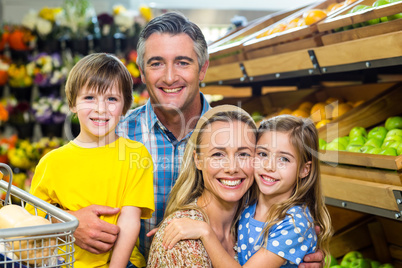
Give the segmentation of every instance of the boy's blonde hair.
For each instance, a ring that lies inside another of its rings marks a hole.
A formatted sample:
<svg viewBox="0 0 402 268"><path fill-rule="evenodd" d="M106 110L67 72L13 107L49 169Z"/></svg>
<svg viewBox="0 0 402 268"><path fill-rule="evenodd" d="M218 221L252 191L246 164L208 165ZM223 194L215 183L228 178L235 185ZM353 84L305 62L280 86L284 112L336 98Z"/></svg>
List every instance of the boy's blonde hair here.
<svg viewBox="0 0 402 268"><path fill-rule="evenodd" d="M271 131L276 132L289 133L290 141L297 153L297 161L298 167L296 184L294 187L291 197L284 202L273 205L269 211L266 221L268 223L262 232L264 244L268 242L268 235L269 229L279 221L284 219L288 210L295 205L306 206L308 207L312 216L315 225L320 227L321 231L318 235L317 246L323 251L325 255L329 255L329 241L332 234L332 226L330 216L325 204L321 186L320 166L318 156L318 132L313 122L309 119L297 117L289 115L282 115L263 121L260 125L257 136L257 142L265 132ZM309 174L305 178L298 177L303 166L311 160L311 165ZM258 187L253 187L252 194L252 200L256 200L259 192Z"/></svg>
<svg viewBox="0 0 402 268"><path fill-rule="evenodd" d="M117 85L120 92L122 93L124 101L123 111L123 115L129 110L132 104L132 95L133 83L131 75L123 63L116 57L110 54L102 53L94 53L86 56L77 62L70 72L66 82L65 91L67 98L69 107L71 108L75 106L78 93L82 88L92 89L101 94L105 93L110 88L115 85Z"/></svg>
<svg viewBox="0 0 402 268"><path fill-rule="evenodd" d="M211 124L215 122L232 122L236 121L246 123L255 135L257 129L253 120L249 114L240 108L232 105L221 105L223 106L213 108L200 118L194 131L186 147L179 176L171 191L167 206L165 212L165 218L170 215L179 210L185 210L194 209L203 213L205 219L209 222L207 215L194 202L197 198L201 196L205 189L202 172L196 168L194 157L194 152L199 153L199 148L201 144L204 130ZM231 233L236 236L236 224L245 205L249 198L248 191L239 202L236 214L231 227ZM253 147L255 142L253 139L253 143Z"/></svg>

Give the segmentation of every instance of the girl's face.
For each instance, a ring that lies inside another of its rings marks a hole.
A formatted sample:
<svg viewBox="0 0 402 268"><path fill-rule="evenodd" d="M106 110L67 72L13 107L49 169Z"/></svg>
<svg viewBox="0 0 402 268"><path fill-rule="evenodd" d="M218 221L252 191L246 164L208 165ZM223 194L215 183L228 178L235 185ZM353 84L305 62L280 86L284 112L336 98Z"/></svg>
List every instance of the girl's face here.
<svg viewBox="0 0 402 268"><path fill-rule="evenodd" d="M238 202L252 185L253 181L253 162L255 147L255 135L247 124L239 121L231 122L215 122L204 129L202 140L200 147L200 153L194 155L197 168L202 172L204 183L206 189L205 194L220 202Z"/></svg>
<svg viewBox="0 0 402 268"><path fill-rule="evenodd" d="M79 119L81 131L77 139L82 143L89 143L98 142L103 139L107 139L108 143L112 142L116 139L115 130L123 111L124 101L123 97L116 84L105 92L105 94L101 95L94 90L89 90L85 88L81 89L77 95L76 106L70 109L72 112L76 113Z"/></svg>
<svg viewBox="0 0 402 268"><path fill-rule="evenodd" d="M290 197L298 178L298 161L297 163L298 153L291 143L289 133L272 131L266 131L259 139L256 146L256 155L254 164L255 170L255 179L260 191L262 195L269 198L271 202L275 203L284 201ZM301 170L299 176L303 178L308 175L309 170L309 166L305 165Z"/></svg>

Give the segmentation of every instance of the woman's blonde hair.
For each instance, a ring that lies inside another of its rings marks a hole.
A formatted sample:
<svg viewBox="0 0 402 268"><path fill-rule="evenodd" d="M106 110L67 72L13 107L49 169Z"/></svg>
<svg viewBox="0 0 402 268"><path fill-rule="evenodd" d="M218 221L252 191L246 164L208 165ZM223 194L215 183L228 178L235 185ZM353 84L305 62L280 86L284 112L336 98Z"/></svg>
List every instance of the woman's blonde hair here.
<svg viewBox="0 0 402 268"><path fill-rule="evenodd" d="M297 117L289 115L282 115L263 121L260 125L257 135L257 142L265 132L270 131L288 133L292 144L298 153L297 158L298 167L297 178L291 197L284 202L273 205L268 212L266 220L267 224L262 232L263 236L263 244L268 243L268 237L269 229L274 225L285 218L287 210L296 205L305 206L309 209L315 225L320 227L320 232L318 236L317 246L323 251L325 256L329 255L329 241L332 235L332 226L330 216L324 202L324 198L321 187L321 182L320 169L318 155L318 132L313 122L309 119ZM311 161L310 173L304 178L299 178L299 173L308 161ZM252 200L256 200L259 192L258 187L254 186L252 190Z"/></svg>
<svg viewBox="0 0 402 268"><path fill-rule="evenodd" d="M194 209L199 211L203 214L208 223L209 221L207 216L204 212L194 201L204 192L205 188L203 180L202 172L196 168L194 157L194 152L199 153L199 148L202 140L203 132L209 125L215 122L230 122L237 121L242 122L248 125L255 136L257 128L253 120L249 114L238 107L230 105L223 105L209 110L205 115L200 118L194 131L186 147L179 176L171 191L167 206L165 212L165 218L177 211ZM236 224L245 205L249 198L249 191L246 193L239 202L234 220L232 223L231 233L236 236ZM253 140L253 146L255 146L255 140Z"/></svg>

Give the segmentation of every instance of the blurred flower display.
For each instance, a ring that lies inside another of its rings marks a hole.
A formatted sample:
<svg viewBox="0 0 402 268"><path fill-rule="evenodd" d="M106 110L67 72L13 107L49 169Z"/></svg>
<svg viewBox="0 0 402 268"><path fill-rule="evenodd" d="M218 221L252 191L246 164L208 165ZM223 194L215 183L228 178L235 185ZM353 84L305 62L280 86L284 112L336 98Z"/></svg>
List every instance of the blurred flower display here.
<svg viewBox="0 0 402 268"><path fill-rule="evenodd" d="M64 122L69 111L67 103L60 98L49 96L51 97L42 97L37 100L32 104L32 108L34 116L37 122L41 124L59 124Z"/></svg>
<svg viewBox="0 0 402 268"><path fill-rule="evenodd" d="M59 21L63 15L63 9L60 7L56 7L52 8L48 7L44 7L38 12L31 10L23 17L22 21L22 25L29 29L39 37L40 39L45 40L60 39L62 32Z"/></svg>
<svg viewBox="0 0 402 268"><path fill-rule="evenodd" d="M59 138L49 138L45 137L36 142L31 143L27 140L20 139L16 142L15 146L9 149L7 154L10 164L17 168L29 170L35 167L39 161L44 155L50 151L63 145L64 141Z"/></svg>
<svg viewBox="0 0 402 268"><path fill-rule="evenodd" d="M61 85L65 80L68 74L68 69L65 65L64 67L62 61L60 54L56 53L50 55L46 53L40 53L32 59L32 60L27 66L27 72L33 74L34 78L33 83L41 87L47 87L55 85Z"/></svg>
<svg viewBox="0 0 402 268"><path fill-rule="evenodd" d="M8 163L8 159L7 152L13 148L14 148L18 138L17 139L17 135L13 135L9 137L8 138L4 137L0 139L0 162L4 163Z"/></svg>
<svg viewBox="0 0 402 268"><path fill-rule="evenodd" d="M133 80L134 88L142 83L140 75L140 71L136 63L137 57L137 51L132 50L134 51L129 52L127 59L121 59L123 63L124 63L131 75L133 79Z"/></svg>
<svg viewBox="0 0 402 268"><path fill-rule="evenodd" d="M0 51L3 51L8 43L10 27L7 25L1 25L0 28Z"/></svg>
<svg viewBox="0 0 402 268"><path fill-rule="evenodd" d="M115 5L113 8L113 15L114 21L116 25L121 33L125 34L126 37L134 36L136 32L136 28L134 27L135 21L136 23L135 18L139 16L139 12L131 10L127 10L123 5Z"/></svg>
<svg viewBox="0 0 402 268"><path fill-rule="evenodd" d="M138 92L133 92L133 103L131 109L136 108L143 105L148 101L149 97L148 91L145 90L140 93Z"/></svg>
<svg viewBox="0 0 402 268"><path fill-rule="evenodd" d="M17 25L19 26L13 26L10 31L8 38L9 47L13 50L20 51L24 51L31 50L34 48L35 36L30 29L27 28L23 26Z"/></svg>
<svg viewBox="0 0 402 268"><path fill-rule="evenodd" d="M28 71L27 66L23 64L18 65L14 63L12 63L9 68L8 71L8 76L9 80L8 82L11 87L20 88L32 86L33 82L33 73Z"/></svg>
<svg viewBox="0 0 402 268"><path fill-rule="evenodd" d="M11 60L6 57L2 55L0 55L0 86L2 86L6 84L8 80L8 71L10 66Z"/></svg>
<svg viewBox="0 0 402 268"><path fill-rule="evenodd" d="M16 124L24 124L29 123L34 121L34 119L32 115L31 108L29 102L24 101L18 102L15 98L11 97L5 99L6 103L7 103L6 108L9 114L9 121Z"/></svg>
<svg viewBox="0 0 402 268"><path fill-rule="evenodd" d="M0 126L6 122L7 122L9 118L9 114L5 106L1 102L0 104Z"/></svg>
<svg viewBox="0 0 402 268"><path fill-rule="evenodd" d="M98 15L97 18L99 24L100 32L102 36L107 36L114 37L112 36L116 33L117 29L116 25L114 24L114 20L113 16L107 13L102 13Z"/></svg>
<svg viewBox="0 0 402 268"><path fill-rule="evenodd" d="M81 39L85 38L89 34L93 34L96 30L97 25L96 14L89 0L65 0L63 5L64 15L60 20L60 25L65 28L70 39Z"/></svg>

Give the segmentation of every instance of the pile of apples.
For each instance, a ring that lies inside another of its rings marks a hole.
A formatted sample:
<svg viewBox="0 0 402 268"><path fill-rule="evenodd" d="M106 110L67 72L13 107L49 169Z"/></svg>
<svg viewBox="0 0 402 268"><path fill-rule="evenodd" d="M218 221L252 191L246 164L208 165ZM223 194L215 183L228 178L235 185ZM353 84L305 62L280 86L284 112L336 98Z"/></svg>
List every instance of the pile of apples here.
<svg viewBox="0 0 402 268"><path fill-rule="evenodd" d="M402 18L402 13L397 13L399 14L396 14L384 17L371 19L362 23L358 23L335 29L336 32L341 31L349 30L350 29L357 28L365 26L372 25L397 19ZM361 4L357 5L351 9L348 13L348 14L364 12L368 10L370 10L374 8L386 5L396 2L398 2L402 1L402 0L377 0L370 6Z"/></svg>
<svg viewBox="0 0 402 268"><path fill-rule="evenodd" d="M368 131L364 128L358 126L351 129L348 136L340 137L336 138L328 143L322 139L319 140L319 146L321 150L328 150L343 151L363 153L395 156L402 155L402 116L388 117L384 126L377 126Z"/></svg>
<svg viewBox="0 0 402 268"><path fill-rule="evenodd" d="M385 263L381 264L380 262L366 258L364 258L362 254L358 251L351 251L344 255L342 259L340 264L339 265L335 257L331 255L326 257L325 260L325 267L338 268L394 268L394 266L393 265L389 263ZM326 265L329 264L328 266Z"/></svg>

